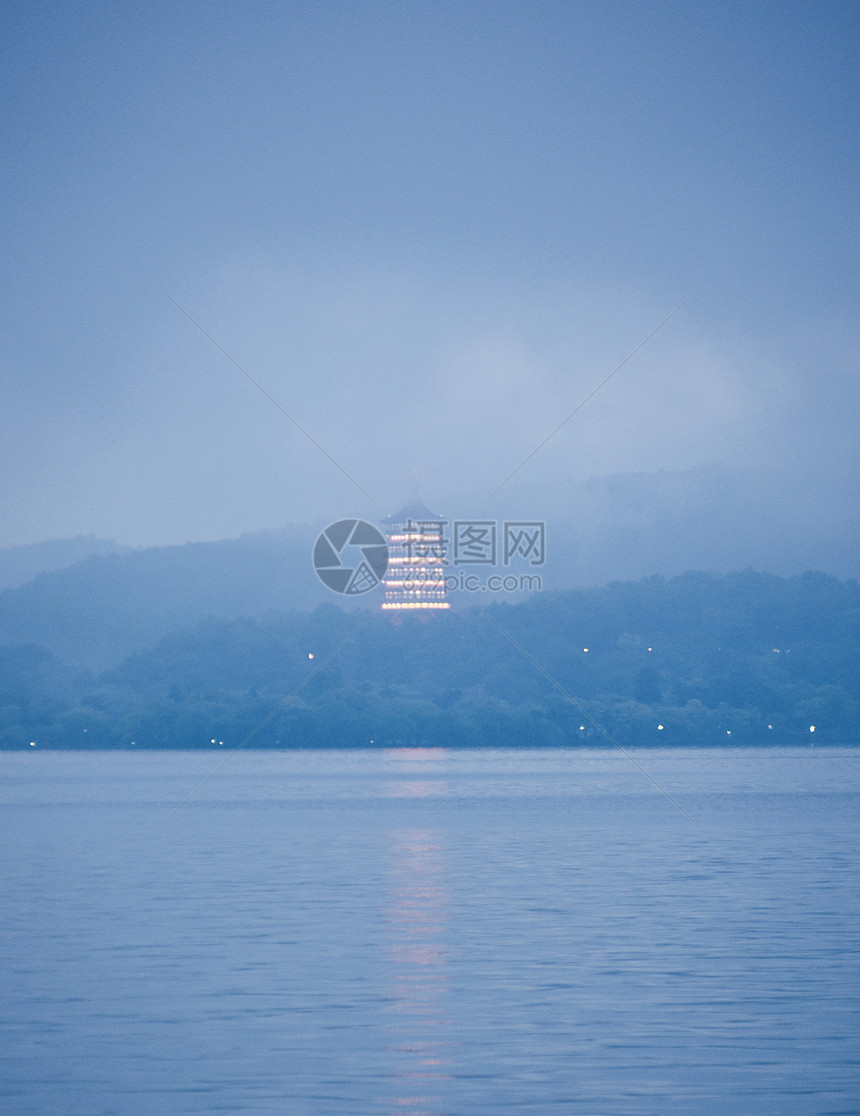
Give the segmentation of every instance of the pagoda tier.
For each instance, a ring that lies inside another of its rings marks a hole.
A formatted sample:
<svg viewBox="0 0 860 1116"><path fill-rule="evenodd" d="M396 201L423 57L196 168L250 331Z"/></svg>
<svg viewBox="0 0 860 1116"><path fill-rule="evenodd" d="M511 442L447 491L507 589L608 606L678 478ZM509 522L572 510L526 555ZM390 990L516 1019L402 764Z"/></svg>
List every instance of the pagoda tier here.
<svg viewBox="0 0 860 1116"><path fill-rule="evenodd" d="M381 608L388 611L405 610L450 609L450 602L446 598L446 540L444 535L445 521L417 502L412 502L382 522L389 553L388 566L383 580L384 596Z"/></svg>

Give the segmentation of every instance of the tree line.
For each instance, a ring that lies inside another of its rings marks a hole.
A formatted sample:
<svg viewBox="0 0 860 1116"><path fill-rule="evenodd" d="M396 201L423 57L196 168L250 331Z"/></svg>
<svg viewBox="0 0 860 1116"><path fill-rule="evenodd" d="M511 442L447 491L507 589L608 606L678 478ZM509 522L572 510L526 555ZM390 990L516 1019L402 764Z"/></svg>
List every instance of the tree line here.
<svg viewBox="0 0 860 1116"><path fill-rule="evenodd" d="M171 634L106 672L76 668L35 644L0 647L0 746L7 748L228 748L232 747L299 748L415 746L486 747L604 746L613 740L625 746L673 746L790 744L815 742L851 744L860 740L860 586L818 573L785 578L748 571L721 576L697 573L612 584L596 589L537 594L525 603L440 612L392 616L379 612L350 612L326 603L309 612L293 611L263 618L213 619Z"/></svg>

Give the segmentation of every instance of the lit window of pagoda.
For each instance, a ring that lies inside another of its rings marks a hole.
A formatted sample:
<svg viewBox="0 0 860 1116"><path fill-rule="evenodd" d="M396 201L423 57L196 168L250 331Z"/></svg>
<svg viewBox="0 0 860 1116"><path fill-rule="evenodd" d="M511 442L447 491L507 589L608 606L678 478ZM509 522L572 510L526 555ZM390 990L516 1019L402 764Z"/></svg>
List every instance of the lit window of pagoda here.
<svg viewBox="0 0 860 1116"><path fill-rule="evenodd" d="M383 521L383 529L388 542L389 560L384 580L384 598L380 608L388 610L450 609L450 602L447 598L445 578L447 540L445 536L445 521L417 501L413 501Z"/></svg>

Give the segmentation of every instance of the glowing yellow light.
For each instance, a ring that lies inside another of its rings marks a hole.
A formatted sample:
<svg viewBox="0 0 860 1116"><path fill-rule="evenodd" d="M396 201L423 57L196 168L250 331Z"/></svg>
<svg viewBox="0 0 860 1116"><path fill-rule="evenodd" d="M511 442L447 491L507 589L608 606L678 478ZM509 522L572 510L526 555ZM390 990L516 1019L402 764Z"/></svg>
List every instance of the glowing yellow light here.
<svg viewBox="0 0 860 1116"><path fill-rule="evenodd" d="M381 609L392 610L417 609L447 609L451 607L450 602L444 601L407 601L403 602L382 602Z"/></svg>

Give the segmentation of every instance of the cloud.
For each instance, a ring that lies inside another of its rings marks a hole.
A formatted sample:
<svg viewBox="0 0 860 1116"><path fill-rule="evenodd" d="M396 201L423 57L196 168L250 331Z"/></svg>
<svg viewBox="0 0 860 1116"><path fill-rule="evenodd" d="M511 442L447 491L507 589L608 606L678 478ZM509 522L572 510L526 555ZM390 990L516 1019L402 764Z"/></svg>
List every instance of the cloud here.
<svg viewBox="0 0 860 1116"><path fill-rule="evenodd" d="M307 437L158 291L144 302L115 349L110 392L90 391L87 406L45 408L41 450L22 455L18 478L41 513L32 520L41 537L93 531L132 544L179 542L350 514L382 516L412 496L469 514L643 341L687 293L598 288L572 281L535 288L473 276L249 257L170 277L167 290L311 438ZM850 333L830 345L809 327L805 345L792 352L722 326L698 297L665 325L514 477L496 500L534 516L568 507L570 490L592 476L683 471L714 462L733 468L775 466L786 474L783 498L790 507L798 476L827 471L821 460L856 452L847 399ZM371 502L309 439L315 439L376 502ZM817 374L815 362L829 360L838 371L831 380Z"/></svg>

